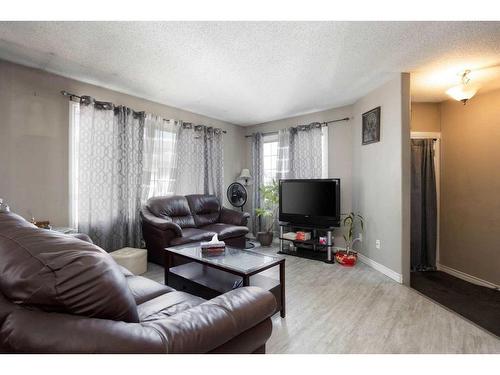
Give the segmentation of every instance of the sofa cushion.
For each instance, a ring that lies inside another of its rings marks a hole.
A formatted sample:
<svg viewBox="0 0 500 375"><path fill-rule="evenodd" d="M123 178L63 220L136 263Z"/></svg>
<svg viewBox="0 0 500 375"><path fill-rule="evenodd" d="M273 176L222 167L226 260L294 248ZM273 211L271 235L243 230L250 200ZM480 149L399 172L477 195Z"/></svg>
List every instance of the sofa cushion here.
<svg viewBox="0 0 500 375"><path fill-rule="evenodd" d="M60 312L98 318L131 322L138 322L136 303L126 283L124 275L113 260L105 251L90 243L53 231L38 228L14 213L0 213L0 290L12 303L29 308L53 312Z"/></svg>
<svg viewBox="0 0 500 375"><path fill-rule="evenodd" d="M222 240L236 237L245 236L249 231L247 227L220 223L214 223L216 224L211 224L201 227L200 229L208 231L218 233L218 238Z"/></svg>
<svg viewBox="0 0 500 375"><path fill-rule="evenodd" d="M132 276L126 276L126 281L131 292L135 300L137 305L139 305L147 301L157 297L161 295L175 291L174 289L144 277L140 276Z"/></svg>
<svg viewBox="0 0 500 375"><path fill-rule="evenodd" d="M183 228L195 227L195 221L193 217L186 197L182 196L164 196L162 197L153 197L148 200L146 205L150 212L156 216L173 222Z"/></svg>
<svg viewBox="0 0 500 375"><path fill-rule="evenodd" d="M148 301L138 306L139 318L141 322L152 321L165 318L176 314L205 302L205 300L201 298L184 292L174 291L175 292L168 293Z"/></svg>
<svg viewBox="0 0 500 375"><path fill-rule="evenodd" d="M170 241L170 246L174 246L194 242L206 241L211 239L216 233L212 231L194 228L187 228L183 230L182 237L178 237L174 238Z"/></svg>
<svg viewBox="0 0 500 375"><path fill-rule="evenodd" d="M193 215L196 226L199 227L218 222L220 214L220 205L219 201L216 196L210 195L200 195L190 195L186 196L192 215Z"/></svg>

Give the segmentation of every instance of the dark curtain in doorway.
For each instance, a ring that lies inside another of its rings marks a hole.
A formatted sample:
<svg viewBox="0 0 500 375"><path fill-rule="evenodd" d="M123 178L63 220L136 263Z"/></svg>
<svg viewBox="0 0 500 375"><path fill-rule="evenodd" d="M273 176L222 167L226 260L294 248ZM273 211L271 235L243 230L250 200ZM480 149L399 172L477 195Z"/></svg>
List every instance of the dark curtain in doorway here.
<svg viewBox="0 0 500 375"><path fill-rule="evenodd" d="M412 139L411 142L411 269L414 271L436 270L437 215L437 203L436 182L434 162L434 139Z"/></svg>

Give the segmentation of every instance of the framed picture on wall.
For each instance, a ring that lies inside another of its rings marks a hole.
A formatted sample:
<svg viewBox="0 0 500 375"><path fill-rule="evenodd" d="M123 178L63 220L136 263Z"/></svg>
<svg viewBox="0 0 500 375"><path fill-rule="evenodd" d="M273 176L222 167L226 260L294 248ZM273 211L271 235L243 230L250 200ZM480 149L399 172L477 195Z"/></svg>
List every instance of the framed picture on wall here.
<svg viewBox="0 0 500 375"><path fill-rule="evenodd" d="M380 106L362 114L362 145L378 142L380 141L380 126L381 110Z"/></svg>

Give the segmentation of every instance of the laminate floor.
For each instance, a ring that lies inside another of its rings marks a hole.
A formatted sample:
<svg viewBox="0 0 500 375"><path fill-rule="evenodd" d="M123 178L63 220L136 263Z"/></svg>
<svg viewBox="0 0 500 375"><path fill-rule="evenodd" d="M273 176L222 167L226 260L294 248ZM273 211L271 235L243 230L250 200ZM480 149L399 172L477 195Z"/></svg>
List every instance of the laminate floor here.
<svg viewBox="0 0 500 375"><path fill-rule="evenodd" d="M273 333L267 344L267 353L500 353L500 339L408 287L399 284L375 270L361 263L352 268L289 256L286 256L286 298L287 316L283 320L277 313L273 318ZM146 277L163 283L163 268L150 263ZM255 248L265 253L276 254L277 248ZM265 271L268 276L278 278L278 268Z"/></svg>

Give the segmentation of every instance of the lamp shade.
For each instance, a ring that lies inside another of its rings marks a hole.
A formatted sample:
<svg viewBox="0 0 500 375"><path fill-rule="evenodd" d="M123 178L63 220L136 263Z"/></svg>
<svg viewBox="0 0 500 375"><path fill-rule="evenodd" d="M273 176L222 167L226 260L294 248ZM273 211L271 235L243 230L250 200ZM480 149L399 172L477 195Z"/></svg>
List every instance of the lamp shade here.
<svg viewBox="0 0 500 375"><path fill-rule="evenodd" d="M470 80L469 75L471 71L466 69L461 75L462 84L452 87L446 91L449 96L458 101L460 101L465 105L467 101L473 97L478 90L478 86L470 84Z"/></svg>
<svg viewBox="0 0 500 375"><path fill-rule="evenodd" d="M446 91L447 94L454 99L458 101L462 101L464 103L475 95L477 91L478 91L476 87L471 86L467 85L459 85L453 87Z"/></svg>
<svg viewBox="0 0 500 375"><path fill-rule="evenodd" d="M250 179L252 178L250 174L249 169L242 169L241 174L240 173L239 179L246 179L244 180Z"/></svg>

